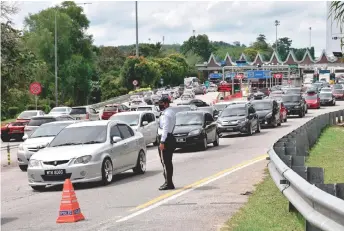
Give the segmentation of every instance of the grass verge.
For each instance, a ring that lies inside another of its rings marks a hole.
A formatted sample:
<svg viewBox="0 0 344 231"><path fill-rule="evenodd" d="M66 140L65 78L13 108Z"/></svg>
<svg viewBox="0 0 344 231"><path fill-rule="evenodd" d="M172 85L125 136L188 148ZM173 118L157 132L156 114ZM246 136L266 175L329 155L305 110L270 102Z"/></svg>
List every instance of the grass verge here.
<svg viewBox="0 0 344 231"><path fill-rule="evenodd" d="M247 204L244 205L221 229L221 231L267 231L271 230L276 231L283 231L287 230L292 231L304 231L304 221L301 215L294 213L290 213L288 210L288 201L278 189L266 169L264 181L257 185L256 189L250 197Z"/></svg>
<svg viewBox="0 0 344 231"><path fill-rule="evenodd" d="M311 167L320 167L324 168L324 183L344 183L344 131L344 127L335 126L333 127L328 127L322 134L314 147L312 148L310 156L306 159L306 166Z"/></svg>

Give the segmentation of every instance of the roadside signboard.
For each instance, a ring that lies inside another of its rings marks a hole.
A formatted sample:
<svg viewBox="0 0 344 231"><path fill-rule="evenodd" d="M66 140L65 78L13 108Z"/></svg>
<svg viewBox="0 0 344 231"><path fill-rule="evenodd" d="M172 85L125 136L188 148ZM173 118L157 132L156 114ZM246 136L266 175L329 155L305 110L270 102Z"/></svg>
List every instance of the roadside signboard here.
<svg viewBox="0 0 344 231"><path fill-rule="evenodd" d="M271 71L267 70L259 70L255 71L249 71L245 72L247 73L247 78L250 79L266 79L271 78Z"/></svg>
<svg viewBox="0 0 344 231"><path fill-rule="evenodd" d="M32 84L31 82L29 89L31 93L31 94L35 95L39 95L42 91L42 87L40 83L38 82L33 82Z"/></svg>
<svg viewBox="0 0 344 231"><path fill-rule="evenodd" d="M242 74L237 74L235 77L235 78L240 80L244 78L244 75Z"/></svg>
<svg viewBox="0 0 344 231"><path fill-rule="evenodd" d="M136 80L134 80L133 83L134 86L137 86L138 85L138 81Z"/></svg>
<svg viewBox="0 0 344 231"><path fill-rule="evenodd" d="M279 73L275 73L273 76L274 78L279 79L283 78L283 74Z"/></svg>

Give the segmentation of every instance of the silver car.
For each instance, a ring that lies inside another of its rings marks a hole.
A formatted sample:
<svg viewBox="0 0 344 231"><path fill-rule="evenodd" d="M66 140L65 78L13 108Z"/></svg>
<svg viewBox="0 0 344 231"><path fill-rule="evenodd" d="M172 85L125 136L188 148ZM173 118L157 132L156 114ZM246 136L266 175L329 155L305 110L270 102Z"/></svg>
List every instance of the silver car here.
<svg viewBox="0 0 344 231"><path fill-rule="evenodd" d="M78 122L74 120L69 121L62 121L47 123L42 125L35 130L32 135L21 144L19 145L17 153L17 157L19 168L23 171L27 170L29 160L33 154L46 147L63 128L67 126L76 122Z"/></svg>
<svg viewBox="0 0 344 231"><path fill-rule="evenodd" d="M54 107L49 113L49 115L69 115L72 109L71 107Z"/></svg>
<svg viewBox="0 0 344 231"><path fill-rule="evenodd" d="M88 120L92 121L96 120L100 120L99 112L93 108L89 106L81 106L77 107L73 107L70 113L71 116L77 120Z"/></svg>
<svg viewBox="0 0 344 231"><path fill-rule="evenodd" d="M138 174L143 174L146 170L146 147L143 135L140 133L135 133L127 124L110 120L102 120L100 121L85 121L67 126L53 139L47 147L34 154L30 159L27 171L29 185L35 190L44 190L46 186L53 185L62 185L67 177L74 183L101 182L105 185L111 183L114 175L131 169Z"/></svg>
<svg viewBox="0 0 344 231"><path fill-rule="evenodd" d="M68 121L74 120L71 116L67 115L44 115L42 116L38 116L32 117L27 125L24 129L24 134L23 138L24 140L30 137L37 128L43 124L44 124L57 121Z"/></svg>

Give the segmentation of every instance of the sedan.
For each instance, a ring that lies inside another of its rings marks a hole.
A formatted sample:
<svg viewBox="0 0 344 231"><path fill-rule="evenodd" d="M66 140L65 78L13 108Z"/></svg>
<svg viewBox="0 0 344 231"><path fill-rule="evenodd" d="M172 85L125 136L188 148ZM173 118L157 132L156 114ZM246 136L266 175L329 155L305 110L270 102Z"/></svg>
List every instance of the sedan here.
<svg viewBox="0 0 344 231"><path fill-rule="evenodd" d="M49 115L66 115L70 114L70 113L72 109L71 107L54 107L49 113Z"/></svg>
<svg viewBox="0 0 344 231"><path fill-rule="evenodd" d="M214 147L219 145L219 136L217 132L217 125L213 118L211 114L206 112L200 111L192 111L188 112L181 112L176 114L176 123L175 128L173 134L176 139L176 148L183 148L189 146L199 147L202 150L206 150L209 143L213 143Z"/></svg>
<svg viewBox="0 0 344 231"><path fill-rule="evenodd" d="M320 100L320 104L326 106L330 106L328 105L334 106L336 104L336 100L334 96L331 92L322 92L319 94Z"/></svg>
<svg viewBox="0 0 344 231"><path fill-rule="evenodd" d="M27 171L29 185L35 190L39 191L44 190L46 186L53 185L62 185L66 179L70 179L72 183L101 182L105 185L112 183L113 175L132 169L134 173L141 174L145 173L146 169L146 147L142 133L136 133L126 124L109 120L103 120L101 121L91 121L76 123L68 126L61 131L47 147L34 154L29 161L29 166Z"/></svg>
<svg viewBox="0 0 344 231"><path fill-rule="evenodd" d="M54 138L62 129L71 124L78 122L74 120L72 121L62 121L47 123L42 125L36 130L33 133L28 139L25 139L24 143L20 144L18 148L17 154L18 166L23 171L27 171L28 163L32 155L37 152L41 149L45 148Z"/></svg>
<svg viewBox="0 0 344 231"><path fill-rule="evenodd" d="M261 126L266 125L274 127L281 126L282 121L281 120L280 112L277 101L272 99L265 99L263 100L255 100L251 101L252 104L258 115L260 124L263 125Z"/></svg>
<svg viewBox="0 0 344 231"><path fill-rule="evenodd" d="M315 92L311 92L313 93L308 93L304 95L305 100L307 104L308 108L313 109L319 109L320 107L320 100L319 95Z"/></svg>

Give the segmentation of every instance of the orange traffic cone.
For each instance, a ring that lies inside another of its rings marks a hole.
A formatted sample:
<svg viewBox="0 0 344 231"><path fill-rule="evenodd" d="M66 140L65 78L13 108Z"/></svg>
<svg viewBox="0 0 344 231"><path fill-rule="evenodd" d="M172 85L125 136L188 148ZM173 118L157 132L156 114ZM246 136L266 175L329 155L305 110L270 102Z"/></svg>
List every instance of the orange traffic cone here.
<svg viewBox="0 0 344 231"><path fill-rule="evenodd" d="M70 223L79 221L85 219L82 213L81 212L72 183L71 183L70 179L66 179L64 183L63 190L63 192L60 206L59 215L56 222L59 223Z"/></svg>

